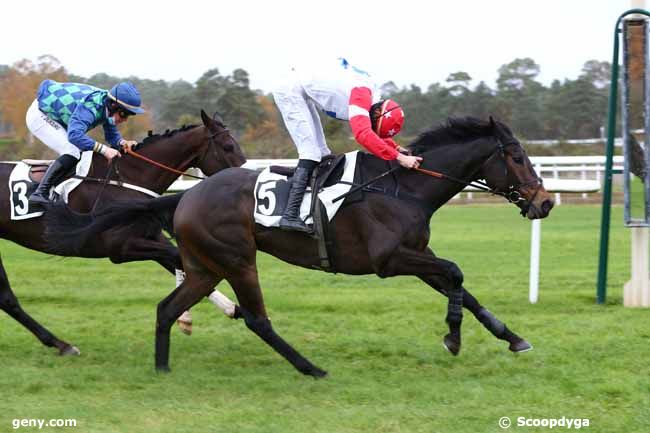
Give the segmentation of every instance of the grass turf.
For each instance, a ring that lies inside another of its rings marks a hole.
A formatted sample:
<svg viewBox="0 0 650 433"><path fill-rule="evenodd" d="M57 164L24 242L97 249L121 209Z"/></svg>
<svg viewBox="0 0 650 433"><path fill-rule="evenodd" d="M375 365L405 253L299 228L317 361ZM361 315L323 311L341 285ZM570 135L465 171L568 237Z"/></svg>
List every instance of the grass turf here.
<svg viewBox="0 0 650 433"><path fill-rule="evenodd" d="M534 345L535 351L516 355L509 352L506 343L495 339L466 311L463 327L463 347L459 357L453 357L442 348L446 299L411 276L387 279L333 275L292 267L260 253L260 275L269 314L278 333L330 375L322 381L302 376L239 322L228 319L206 301L194 308L195 333L190 338L172 330L171 375L153 372L153 336L156 304L173 288L173 278L152 262L114 266L106 260L60 259L29 251L2 240L0 247L10 280L24 308L58 336L80 347L82 356L59 358L7 315L0 315L0 432L13 431L12 420L22 418L77 419L77 428L45 428L40 431L118 432L330 432L499 432L499 418L511 417L511 431L534 432L550 430L543 427L517 427L517 417L589 419L591 432L646 432L650 423L650 334L648 310L622 308L622 285L629 277L629 232L622 227L622 207L614 207L609 270L609 296L607 306L595 305L600 206L559 206L542 225L542 254L539 304L530 305L527 298L530 226L511 206L448 206L433 217L431 245L438 255L457 262L465 274L466 287L503 322ZM219 288L232 298L232 292L224 283Z"/></svg>

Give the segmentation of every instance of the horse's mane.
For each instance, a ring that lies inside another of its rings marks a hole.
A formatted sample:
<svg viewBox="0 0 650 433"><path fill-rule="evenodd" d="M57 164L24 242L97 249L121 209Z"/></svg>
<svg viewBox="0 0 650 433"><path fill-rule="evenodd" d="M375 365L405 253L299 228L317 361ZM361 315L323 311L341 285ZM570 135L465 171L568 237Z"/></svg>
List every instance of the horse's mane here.
<svg viewBox="0 0 650 433"><path fill-rule="evenodd" d="M152 130L148 131L148 135L142 142L138 143L137 147L139 148L150 143L158 141L165 138L168 138L178 133L193 129L200 125L195 125L183 125L179 128L171 130L167 129L164 133L160 134L153 134Z"/></svg>
<svg viewBox="0 0 650 433"><path fill-rule="evenodd" d="M450 144L470 141L482 137L493 135L493 128L490 122L472 117L455 117L453 118L448 118L447 122L422 133L408 146L415 155L421 154L437 147ZM507 126L505 130L509 131Z"/></svg>

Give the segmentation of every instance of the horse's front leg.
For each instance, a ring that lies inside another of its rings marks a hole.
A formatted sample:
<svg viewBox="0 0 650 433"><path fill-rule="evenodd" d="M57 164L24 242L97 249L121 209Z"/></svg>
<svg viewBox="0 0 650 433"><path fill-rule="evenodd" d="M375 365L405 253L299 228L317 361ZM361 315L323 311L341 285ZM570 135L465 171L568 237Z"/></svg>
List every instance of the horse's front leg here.
<svg viewBox="0 0 650 433"><path fill-rule="evenodd" d="M461 346L461 332L463 297L463 275L459 267L453 262L435 256L429 251L419 251L400 246L388 256L374 258L376 273L381 277L401 275L413 275L421 278L434 277L439 282L441 289L447 293L448 305L446 321L449 327L449 333L444 338L443 342L446 348L455 356L459 353Z"/></svg>
<svg viewBox="0 0 650 433"><path fill-rule="evenodd" d="M479 302L467 289L463 288L463 307L469 310L484 327L497 338L509 342L509 349L513 352L524 352L532 349L532 345L524 339L513 332L487 309L479 303ZM448 294L441 288L442 284L437 277L428 275L429 276L420 276L421 280L445 296Z"/></svg>

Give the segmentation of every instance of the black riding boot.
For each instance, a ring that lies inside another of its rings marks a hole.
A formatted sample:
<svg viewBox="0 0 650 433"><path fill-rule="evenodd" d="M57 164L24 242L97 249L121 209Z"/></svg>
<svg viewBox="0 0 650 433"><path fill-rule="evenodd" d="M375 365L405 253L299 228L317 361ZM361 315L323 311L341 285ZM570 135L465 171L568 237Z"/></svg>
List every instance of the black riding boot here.
<svg viewBox="0 0 650 433"><path fill-rule="evenodd" d="M69 170L77 164L78 160L73 155L64 154L58 158L49 166L36 190L29 196L29 205L40 205L49 203L49 197L50 189L58 184Z"/></svg>
<svg viewBox="0 0 650 433"><path fill-rule="evenodd" d="M292 179L290 191L287 205L283 215L280 221L280 228L284 230L297 231L311 233L310 228L304 223L300 217L300 208L311 173L317 162L306 160L300 160L298 166L295 171Z"/></svg>

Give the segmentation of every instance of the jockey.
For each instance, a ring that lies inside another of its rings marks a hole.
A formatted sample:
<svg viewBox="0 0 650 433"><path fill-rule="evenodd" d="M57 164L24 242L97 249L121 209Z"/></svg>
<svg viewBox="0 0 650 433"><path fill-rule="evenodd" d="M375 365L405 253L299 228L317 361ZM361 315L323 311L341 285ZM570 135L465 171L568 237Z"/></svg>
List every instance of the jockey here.
<svg viewBox="0 0 650 433"><path fill-rule="evenodd" d="M402 154L403 149L391 139L402 129L404 114L400 106L392 100L379 100L379 92L367 73L353 66L346 59L341 58L321 68L309 68L307 72L294 68L291 83L273 92L274 99L281 113L288 131L298 150L299 161L292 180L287 206L280 222L280 227L285 230L308 232L308 228L299 216L300 207L311 173L322 157L331 153L326 143L318 112L319 110L336 119L348 121L356 141L377 157L387 160L396 160L402 166L410 169L418 167L422 158Z"/></svg>
<svg viewBox="0 0 650 433"><path fill-rule="evenodd" d="M122 155L116 148L130 148L138 142L123 139L116 126L126 121L129 116L143 112L140 94L131 82L122 82L114 86L108 91L84 84L68 83L60 83L50 80L45 80L40 84L36 98L27 111L26 122L30 131L46 145L60 155L49 167L38 187L29 197L30 204L42 205L49 202L50 189L54 186L78 163L82 151L91 150L101 154L109 161ZM104 136L108 145L97 142L88 136L86 132L101 124L104 130Z"/></svg>

